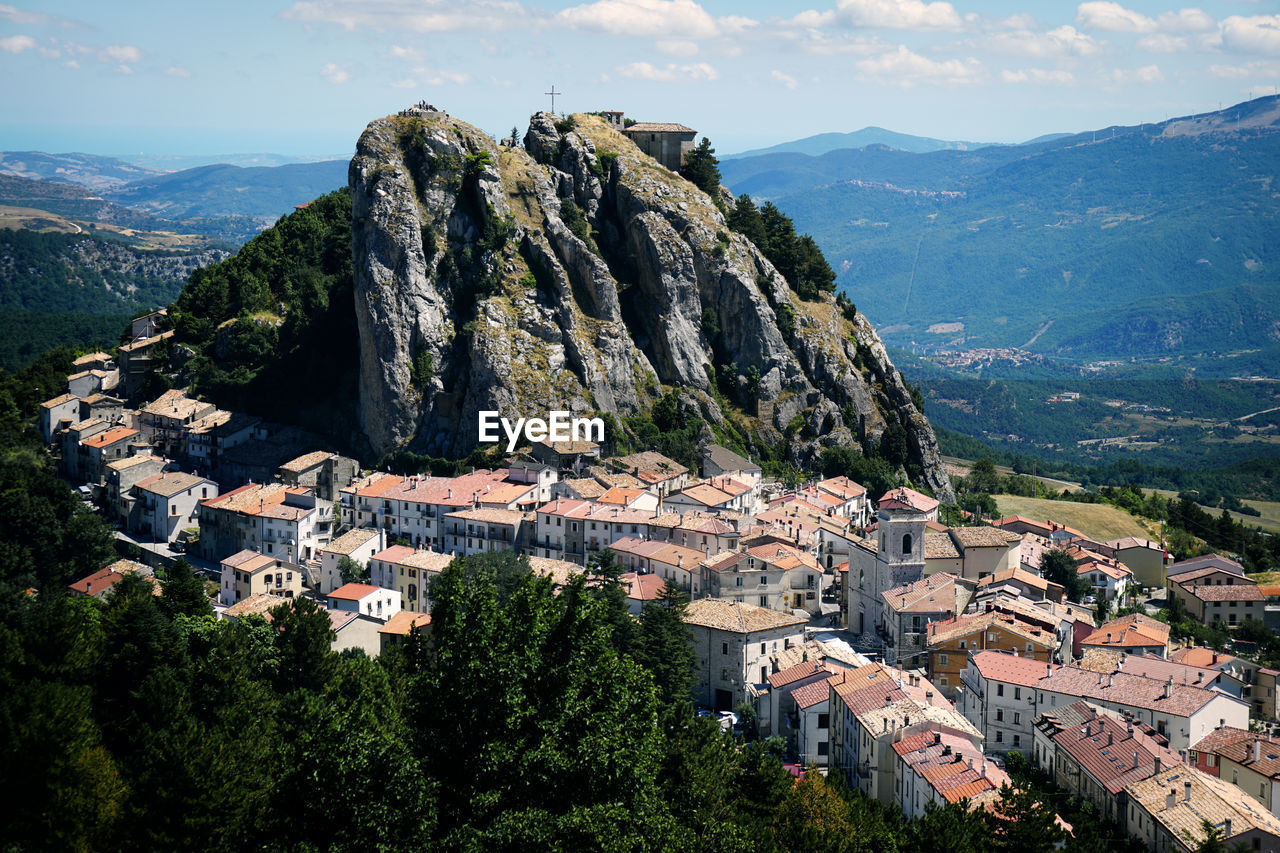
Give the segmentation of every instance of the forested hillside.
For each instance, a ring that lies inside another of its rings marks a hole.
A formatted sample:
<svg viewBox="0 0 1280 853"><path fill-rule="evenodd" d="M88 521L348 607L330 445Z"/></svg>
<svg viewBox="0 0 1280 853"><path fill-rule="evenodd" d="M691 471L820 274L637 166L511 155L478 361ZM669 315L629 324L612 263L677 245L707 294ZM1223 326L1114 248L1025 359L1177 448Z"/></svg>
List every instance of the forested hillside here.
<svg viewBox="0 0 1280 853"><path fill-rule="evenodd" d="M1278 205L1270 185L1280 166L1280 133L1274 124L1280 101L1266 97L1201 119L1105 130L1036 144L914 154L879 148L831 152L818 158L792 153L728 161L723 172L731 190L771 199L814 236L839 273L840 285L892 342L944 346L1023 346L1034 351L1083 358L1209 354L1275 344L1274 288ZM1239 130L1230 119L1243 113Z"/></svg>

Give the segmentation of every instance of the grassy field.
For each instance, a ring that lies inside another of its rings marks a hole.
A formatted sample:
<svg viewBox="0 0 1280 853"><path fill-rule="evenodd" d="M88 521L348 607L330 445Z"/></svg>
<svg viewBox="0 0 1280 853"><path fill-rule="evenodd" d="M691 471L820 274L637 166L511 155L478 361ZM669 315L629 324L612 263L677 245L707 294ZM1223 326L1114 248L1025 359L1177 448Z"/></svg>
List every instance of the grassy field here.
<svg viewBox="0 0 1280 853"><path fill-rule="evenodd" d="M1137 518L1120 509L1109 505L1066 502L1007 495L995 495L995 499L1002 515L1019 515L1037 520L1051 519L1105 542L1127 536L1150 538L1156 531L1150 530Z"/></svg>
<svg viewBox="0 0 1280 853"><path fill-rule="evenodd" d="M1262 514L1258 517L1232 512L1228 513L1236 520L1243 523L1247 526L1256 527L1268 532L1280 532L1280 502L1270 502L1250 500L1245 499L1241 502L1258 510ZM1177 497L1177 492L1169 490L1155 490L1167 498L1173 499ZM1220 509L1205 506L1205 510L1215 516L1220 515Z"/></svg>

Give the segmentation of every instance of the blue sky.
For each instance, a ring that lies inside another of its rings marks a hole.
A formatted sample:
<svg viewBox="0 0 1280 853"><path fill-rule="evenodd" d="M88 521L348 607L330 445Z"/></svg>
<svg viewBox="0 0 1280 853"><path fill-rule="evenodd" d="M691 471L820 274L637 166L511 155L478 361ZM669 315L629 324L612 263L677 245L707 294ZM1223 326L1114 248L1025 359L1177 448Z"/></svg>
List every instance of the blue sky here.
<svg viewBox="0 0 1280 853"><path fill-rule="evenodd" d="M680 121L701 131L724 153L828 131L850 131L869 125L938 138L1013 142L1048 133L1156 121L1274 93L1280 84L1280 0L1208 0L1193 7L1150 0L1072 3L1001 0L829 0L794 3L606 0L585 3L509 0L238 0L214 3L47 0L0 9L0 148L91 152L348 154L366 122L422 98L495 134L504 133L550 103L543 93L554 83L559 112L615 108L642 120Z"/></svg>

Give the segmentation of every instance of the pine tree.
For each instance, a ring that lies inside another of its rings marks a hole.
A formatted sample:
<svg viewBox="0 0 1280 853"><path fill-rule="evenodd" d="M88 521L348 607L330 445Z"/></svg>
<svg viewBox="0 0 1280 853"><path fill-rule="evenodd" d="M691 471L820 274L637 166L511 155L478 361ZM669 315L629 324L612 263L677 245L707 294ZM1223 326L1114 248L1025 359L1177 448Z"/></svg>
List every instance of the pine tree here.
<svg viewBox="0 0 1280 853"><path fill-rule="evenodd" d="M714 155L715 149L711 147L708 139L704 136L698 146L687 153L680 169L680 174L718 202L720 195L721 174L718 168L718 160Z"/></svg>

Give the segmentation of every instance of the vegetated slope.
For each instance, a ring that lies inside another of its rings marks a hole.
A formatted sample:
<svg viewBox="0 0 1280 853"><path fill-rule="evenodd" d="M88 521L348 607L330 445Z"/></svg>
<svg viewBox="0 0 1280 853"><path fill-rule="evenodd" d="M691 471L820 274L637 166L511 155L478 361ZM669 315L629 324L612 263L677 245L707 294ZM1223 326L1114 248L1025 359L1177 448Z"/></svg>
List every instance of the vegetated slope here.
<svg viewBox="0 0 1280 853"><path fill-rule="evenodd" d="M1217 297L1240 298L1239 286L1273 284L1278 248L1274 177L1280 169L1280 100L1272 96L1209 115L1132 128L1113 128L1032 145L916 155L884 150L830 153L818 159L792 154L728 162L724 171L730 189L770 196L816 238L840 274L840 284L878 324L892 326L889 340L934 344L1020 346L1044 352L1118 355L1189 354L1214 341L1157 331L1107 340L1096 325L1137 300L1211 292ZM1236 310L1238 321L1228 329L1220 325L1214 340L1255 342L1269 334L1266 324ZM1182 312L1163 323L1165 329L1194 321L1192 305L1184 300L1167 309ZM1044 326L1051 321L1071 327L1066 333ZM1217 304L1205 303L1200 311L1214 314Z"/></svg>
<svg viewBox="0 0 1280 853"><path fill-rule="evenodd" d="M58 181L37 180L0 174L0 208L17 208L23 210L46 211L82 223L87 227L95 224L109 226L118 230L201 235L211 240L237 245L260 231L262 226L257 220L244 216L187 216L177 222L107 200L99 191L75 184ZM134 239L126 232L121 239ZM39 229L46 226L36 223L32 227Z"/></svg>
<svg viewBox="0 0 1280 853"><path fill-rule="evenodd" d="M228 257L228 250L212 248L192 251L146 251L119 242L91 236L0 230L0 366L15 370L52 345L91 346L114 343L130 313L167 304L180 292L193 269Z"/></svg>
<svg viewBox="0 0 1280 853"><path fill-rule="evenodd" d="M534 116L523 149L501 148L471 126L437 112L374 120L362 135L351 169L356 304L361 333L361 422L375 454L406 448L441 456L458 456L476 446L476 412L494 409L514 419L561 409L626 416L646 412L670 390L679 395L678 409L723 430L738 426L767 444L784 438L793 462L812 463L825 445L877 447L886 433L901 432L922 482L948 498L951 491L929 428L867 320L823 293L802 301L754 244L729 229L711 197L639 152L633 143L594 116L576 116L558 123L542 112Z"/></svg>
<svg viewBox="0 0 1280 853"><path fill-rule="evenodd" d="M351 207L346 190L327 194L286 217L244 245L234 257L196 271L170 310L178 341L197 352L186 369L195 391L225 407L298 424L341 440L343 448L349 446L357 397L358 338L353 307L351 264Z"/></svg>
<svg viewBox="0 0 1280 853"><path fill-rule="evenodd" d="M922 153L939 150L970 150L985 147L990 143L982 143L942 140L901 133L874 126L869 126L856 131L844 133L835 132L819 134L758 149L754 149L726 156L721 161L787 152L793 152L817 156L834 150L863 148L870 146L882 146L915 153Z"/></svg>
<svg viewBox="0 0 1280 853"><path fill-rule="evenodd" d="M331 160L314 163L300 163L277 166L242 167L224 164L210 165L148 177L105 192L111 200L167 218L245 216L270 222L291 211L297 206L345 184L348 164L346 160Z"/></svg>
<svg viewBox="0 0 1280 853"><path fill-rule="evenodd" d="M1117 507L1106 504L1092 504L1050 500L1008 495L995 495L995 500L1002 516L1017 515L1038 520L1052 519L1105 542L1129 536L1149 539L1153 534L1136 517Z"/></svg>
<svg viewBox="0 0 1280 853"><path fill-rule="evenodd" d="M37 151L0 152L0 173L27 178L69 182L93 188L103 188L121 184L158 174L157 170L136 165L116 158L90 154L78 153L51 154Z"/></svg>

